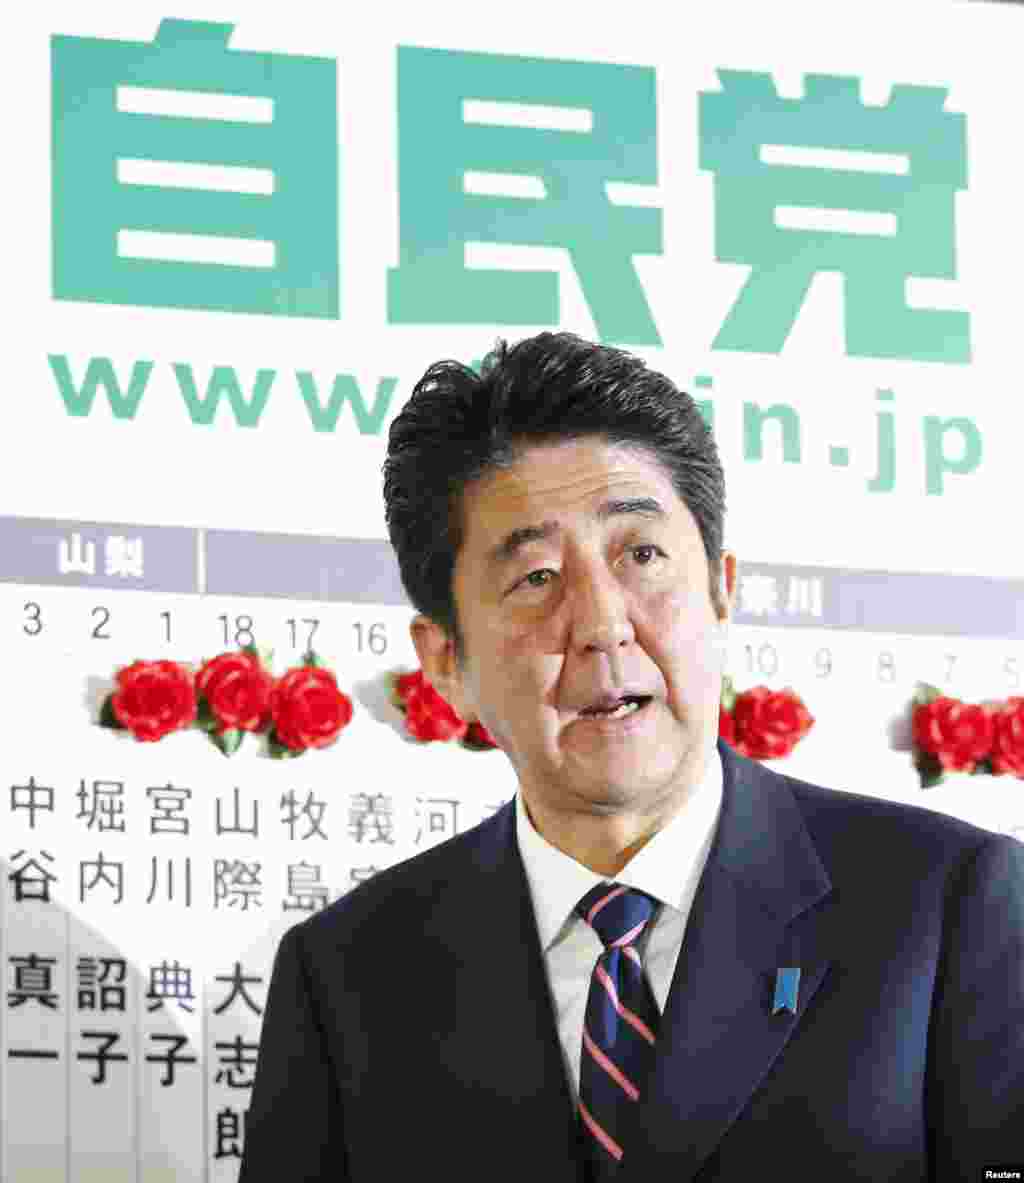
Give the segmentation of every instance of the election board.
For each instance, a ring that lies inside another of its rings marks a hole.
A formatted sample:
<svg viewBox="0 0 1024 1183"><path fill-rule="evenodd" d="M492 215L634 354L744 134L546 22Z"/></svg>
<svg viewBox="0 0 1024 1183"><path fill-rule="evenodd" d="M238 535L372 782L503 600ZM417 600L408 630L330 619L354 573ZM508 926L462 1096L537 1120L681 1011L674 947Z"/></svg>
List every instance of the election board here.
<svg viewBox="0 0 1024 1183"><path fill-rule="evenodd" d="M956 774L925 790L911 760L909 706L919 681L972 703L1024 694L1024 551L1019 544L1021 417L1016 286L1024 264L1020 46L1024 13L1002 4L706 5L694 25L647 0L620 9L522 2L500 16L477 4L269 5L243 3L82 5L56 1L27 8L6 31L0 86L9 127L5 205L7 416L0 438L1 859L0 1176L7 1183L223 1183L237 1178L272 959L282 933L375 874L484 821L517 791L503 752L414 739L391 697L388 678L418 669L407 602L385 528L381 473L389 426L427 365L446 357L476 363L496 342L557 328L637 353L694 397L714 431L727 474L726 546L738 555L737 608L728 650L735 687L793 688L816 722L779 770L821 785L925 806L997 832L1024 836L1024 779ZM198 662L249 645L271 651L277 675L315 649L353 703L353 718L332 746L278 761L253 739L227 757L193 728L147 744L98 723L118 670L138 659ZM456 1112L437 1142L460 1136Z"/></svg>

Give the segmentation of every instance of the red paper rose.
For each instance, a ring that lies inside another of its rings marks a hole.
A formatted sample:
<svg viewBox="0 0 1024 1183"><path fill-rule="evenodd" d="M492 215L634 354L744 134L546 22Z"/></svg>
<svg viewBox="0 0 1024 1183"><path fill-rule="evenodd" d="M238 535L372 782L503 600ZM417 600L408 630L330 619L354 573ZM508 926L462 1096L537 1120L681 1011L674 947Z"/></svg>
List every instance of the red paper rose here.
<svg viewBox="0 0 1024 1183"><path fill-rule="evenodd" d="M288 671L275 683L270 700L270 711L277 739L290 749L300 751L310 748L323 748L332 743L352 718L353 710L351 700L339 690L333 672L321 667L301 666Z"/></svg>
<svg viewBox="0 0 1024 1183"><path fill-rule="evenodd" d="M468 722L462 719L425 676L421 668L411 673L398 675L394 678L395 703L405 712L405 727L409 734L421 742L460 740L468 741L470 746L495 748L499 746L484 724L478 720Z"/></svg>
<svg viewBox="0 0 1024 1183"><path fill-rule="evenodd" d="M939 696L929 703L916 706L913 713L913 741L920 749L937 757L944 770L973 772L976 763L989 755L992 749L995 729L993 711L980 705L968 704L947 696Z"/></svg>
<svg viewBox="0 0 1024 1183"><path fill-rule="evenodd" d="M262 730L269 721L269 706L274 677L263 667L257 655L246 652L223 653L203 664L196 678L196 692L205 698L216 721L218 733L232 729L254 732Z"/></svg>
<svg viewBox="0 0 1024 1183"><path fill-rule="evenodd" d="M478 720L474 720L469 723L468 727L467 738L477 745L482 746L498 747L499 746L483 723Z"/></svg>
<svg viewBox="0 0 1024 1183"><path fill-rule="evenodd" d="M737 695L732 712L735 730L735 747L740 754L755 759L773 759L787 756L810 729L815 721L799 697L792 690L773 691L764 686L756 686Z"/></svg>
<svg viewBox="0 0 1024 1183"><path fill-rule="evenodd" d="M119 723L130 730L138 741L152 742L177 729L186 727L194 721L197 711L196 695L191 673L177 663L169 660L147 661L138 660L116 674L117 688L111 696L110 706Z"/></svg>
<svg viewBox="0 0 1024 1183"><path fill-rule="evenodd" d="M994 733L991 757L993 773L997 775L1007 773L1024 778L1024 697L1011 696L993 717Z"/></svg>
<svg viewBox="0 0 1024 1183"><path fill-rule="evenodd" d="M732 713L720 707L718 736L734 747L736 740L736 732L735 723Z"/></svg>
<svg viewBox="0 0 1024 1183"><path fill-rule="evenodd" d="M415 738L422 741L463 739L469 731L469 726L431 684L420 669L413 673L399 676L396 681L396 688L405 705L405 728Z"/></svg>

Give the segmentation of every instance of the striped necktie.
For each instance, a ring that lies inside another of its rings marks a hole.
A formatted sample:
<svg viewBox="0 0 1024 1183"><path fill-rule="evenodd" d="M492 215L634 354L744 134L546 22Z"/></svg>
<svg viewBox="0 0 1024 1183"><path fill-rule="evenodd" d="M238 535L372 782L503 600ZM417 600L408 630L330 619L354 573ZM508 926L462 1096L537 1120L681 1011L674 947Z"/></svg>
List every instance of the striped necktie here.
<svg viewBox="0 0 1024 1183"><path fill-rule="evenodd" d="M658 903L648 894L619 884L603 882L586 894L575 910L596 931L605 947L594 966L588 997L582 1039L579 1112L584 1129L595 1181L614 1178L623 1155L627 1123L634 1115L630 1105L639 1099L651 1066L660 1014L635 945Z"/></svg>

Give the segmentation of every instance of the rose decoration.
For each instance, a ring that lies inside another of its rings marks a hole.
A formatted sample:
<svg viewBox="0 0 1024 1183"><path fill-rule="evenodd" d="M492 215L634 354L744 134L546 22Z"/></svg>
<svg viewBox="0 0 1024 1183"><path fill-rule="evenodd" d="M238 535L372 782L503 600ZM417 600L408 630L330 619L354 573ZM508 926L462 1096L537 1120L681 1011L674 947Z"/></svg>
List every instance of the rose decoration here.
<svg viewBox="0 0 1024 1183"><path fill-rule="evenodd" d="M1006 702L1001 709L993 715L994 733L991 761L993 774L1010 774L1024 778L1024 697L1012 696Z"/></svg>
<svg viewBox="0 0 1024 1183"><path fill-rule="evenodd" d="M100 726L130 731L139 742L154 742L176 730L200 727L226 756L237 750L246 732L267 734L270 756L281 759L332 745L353 717L352 701L339 688L334 673L310 650L297 665L276 680L268 668L270 658L249 645L238 652L224 653L202 663L197 674L184 664L169 660L138 660L116 672L116 688L103 700L99 720ZM915 764L924 789L940 782L948 771L1024 777L1024 696L976 704L966 703L920 682L912 703L911 729ZM775 691L761 685L738 693L727 675L722 682L718 727L718 736L746 757L759 760L788 757L816 722L792 688ZM423 674L420 670L390 676L391 701L404 715L405 732L419 742L456 740L467 747L481 751L499 746L481 721L465 722Z"/></svg>
<svg viewBox="0 0 1024 1183"><path fill-rule="evenodd" d="M130 730L136 739L143 742L154 742L171 732L189 726L197 716L197 701L191 675L187 669L171 660L146 661L138 660L119 671L116 677L117 689L107 696L101 711L101 721L108 727Z"/></svg>
<svg viewBox="0 0 1024 1183"><path fill-rule="evenodd" d="M334 742L353 717L352 701L339 689L334 674L311 649L298 665L276 680L268 668L272 653L262 654L252 645L203 661L197 673L176 661L137 661L116 673L117 689L105 698L98 721L102 727L131 730L137 740L154 741L175 730L194 726L203 731L225 756L237 752L246 733L266 734L271 758L295 757L312 748L325 748Z"/></svg>
<svg viewBox="0 0 1024 1183"><path fill-rule="evenodd" d="M248 647L239 652L222 654L204 663L196 676L195 683L199 707L197 720L221 750L229 754L238 748L245 732L261 732L269 725L269 708L274 679L264 667L257 652Z"/></svg>
<svg viewBox="0 0 1024 1183"><path fill-rule="evenodd" d="M323 748L333 743L352 717L353 711L351 700L339 690L333 672L315 663L314 657L309 664L290 670L275 684L270 699L270 714L273 726L270 735L271 753L280 756L292 755L310 748Z"/></svg>
<svg viewBox="0 0 1024 1183"><path fill-rule="evenodd" d="M719 719L719 737L731 745L735 747L736 739L736 732L735 721L732 713L724 708L720 706Z"/></svg>
<svg viewBox="0 0 1024 1183"><path fill-rule="evenodd" d="M981 706L964 703L954 698L941 695L914 712L913 720L913 740L925 752L936 756L943 770L973 772L976 765L990 753L994 736L994 725L991 713Z"/></svg>
<svg viewBox="0 0 1024 1183"><path fill-rule="evenodd" d="M946 773L955 772L989 775L1009 774L1024 778L1024 698L1015 696L1003 702L991 700L978 704L967 703L945 694L931 684L919 683L911 703L911 724L913 759L923 788L933 787L943 781Z"/></svg>
<svg viewBox="0 0 1024 1183"><path fill-rule="evenodd" d="M413 738L421 742L457 740L470 749L481 750L498 746L484 725L478 721L468 723L462 719L429 681L421 669L411 673L392 676L391 702L405 714L405 730Z"/></svg>
<svg viewBox="0 0 1024 1183"><path fill-rule="evenodd" d="M757 760L779 759L788 756L816 722L799 696L790 688L774 691L762 685L737 693L727 675L723 681L718 733L742 755Z"/></svg>

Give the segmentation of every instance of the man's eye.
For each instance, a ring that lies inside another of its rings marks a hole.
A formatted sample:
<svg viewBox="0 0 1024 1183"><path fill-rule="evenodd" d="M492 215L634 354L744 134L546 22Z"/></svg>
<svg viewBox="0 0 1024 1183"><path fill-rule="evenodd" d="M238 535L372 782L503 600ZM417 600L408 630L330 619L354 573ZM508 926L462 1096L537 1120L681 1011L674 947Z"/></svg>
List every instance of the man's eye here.
<svg viewBox="0 0 1024 1183"><path fill-rule="evenodd" d="M535 588L539 588L547 585L536 582L528 582L535 576L549 572L558 573L549 568L541 568L530 572L524 577L517 586L520 587L525 586ZM632 552L643 551L655 551L663 557L667 557L662 549L655 544L639 544L629 548ZM653 564L650 560L639 563L640 567L648 567Z"/></svg>

